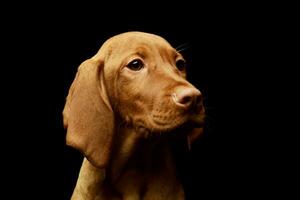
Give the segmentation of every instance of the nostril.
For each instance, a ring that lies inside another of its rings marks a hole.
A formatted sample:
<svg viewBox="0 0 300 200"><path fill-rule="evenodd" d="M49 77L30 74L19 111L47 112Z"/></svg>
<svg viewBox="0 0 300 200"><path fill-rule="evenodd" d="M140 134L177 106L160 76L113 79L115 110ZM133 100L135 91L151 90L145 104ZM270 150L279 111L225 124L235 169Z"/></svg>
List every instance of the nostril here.
<svg viewBox="0 0 300 200"><path fill-rule="evenodd" d="M190 96L184 96L180 99L178 99L178 103L183 104L190 104L188 103L192 102L192 97Z"/></svg>

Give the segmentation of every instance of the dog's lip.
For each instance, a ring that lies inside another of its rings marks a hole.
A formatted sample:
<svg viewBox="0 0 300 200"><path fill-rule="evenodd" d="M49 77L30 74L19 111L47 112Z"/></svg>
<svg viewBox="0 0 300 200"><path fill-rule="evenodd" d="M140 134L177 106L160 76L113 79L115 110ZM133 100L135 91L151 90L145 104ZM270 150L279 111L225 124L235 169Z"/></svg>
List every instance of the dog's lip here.
<svg viewBox="0 0 300 200"><path fill-rule="evenodd" d="M187 121L188 118L176 118L175 116L174 120L172 120L162 121L155 118L151 117L150 121L149 119L150 124L148 124L147 128L153 132L158 132L162 133L165 132L169 132L175 129L180 126Z"/></svg>
<svg viewBox="0 0 300 200"><path fill-rule="evenodd" d="M146 124L140 125L138 127L139 130L144 130L141 132L160 133L167 133L171 132L184 131L182 132L188 131L194 128L199 128L204 127L205 122L204 118L206 117L203 115L191 115L189 116L178 121L179 122L175 125L172 125L172 121L171 123L163 123L165 122L158 123L155 121L151 121L154 122L154 126L153 124L147 126Z"/></svg>
<svg viewBox="0 0 300 200"><path fill-rule="evenodd" d="M175 130L179 129L177 130L188 130L196 128L200 128L204 127L204 121L201 117L200 119L198 118L194 118L196 119L192 119L188 120L177 127L176 126Z"/></svg>

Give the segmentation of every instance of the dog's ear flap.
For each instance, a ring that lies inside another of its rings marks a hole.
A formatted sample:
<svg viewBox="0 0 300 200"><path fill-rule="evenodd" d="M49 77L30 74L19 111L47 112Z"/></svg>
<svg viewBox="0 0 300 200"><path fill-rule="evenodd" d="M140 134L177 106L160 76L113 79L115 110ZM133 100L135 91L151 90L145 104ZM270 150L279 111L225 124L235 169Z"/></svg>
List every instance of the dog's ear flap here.
<svg viewBox="0 0 300 200"><path fill-rule="evenodd" d="M104 80L104 75L103 71L104 65L103 61L95 61L90 59L82 63L79 68L75 78L71 86L68 94L63 112L64 125L67 130L66 140L67 144L81 151L90 162L97 167L102 168L108 164L110 156L114 132L114 116L109 101L105 87Z"/></svg>

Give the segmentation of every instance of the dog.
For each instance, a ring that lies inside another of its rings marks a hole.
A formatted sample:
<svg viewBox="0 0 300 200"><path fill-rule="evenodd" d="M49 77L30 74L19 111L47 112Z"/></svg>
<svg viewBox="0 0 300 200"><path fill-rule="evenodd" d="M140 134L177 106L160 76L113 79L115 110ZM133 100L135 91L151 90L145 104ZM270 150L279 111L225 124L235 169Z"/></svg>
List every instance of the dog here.
<svg viewBox="0 0 300 200"><path fill-rule="evenodd" d="M190 146L203 132L203 126L205 119L205 111L201 92L186 80L186 62L181 54L163 38L157 35L141 32L127 32L112 37L106 41L95 55L82 63L79 67L75 78L69 90L63 113L64 126L67 130L66 143L82 152L84 158L71 200L180 200L185 199L184 190L177 175L170 145L170 141L176 138L186 142Z"/></svg>

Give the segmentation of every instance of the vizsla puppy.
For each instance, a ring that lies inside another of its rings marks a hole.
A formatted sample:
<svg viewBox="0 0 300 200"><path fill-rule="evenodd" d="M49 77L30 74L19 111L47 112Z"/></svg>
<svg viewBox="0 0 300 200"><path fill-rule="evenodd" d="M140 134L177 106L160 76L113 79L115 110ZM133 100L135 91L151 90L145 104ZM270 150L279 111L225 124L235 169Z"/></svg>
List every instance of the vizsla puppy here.
<svg viewBox="0 0 300 200"><path fill-rule="evenodd" d="M181 184L177 177L174 163L170 146L170 140L179 139L190 145L203 132L204 112L201 94L199 90L186 80L185 61L180 53L175 50L165 39L153 34L138 32L128 32L113 37L106 41L96 55L82 63L70 88L63 113L64 124L67 129L67 144L81 151L85 156L71 200L184 200L184 192Z"/></svg>

